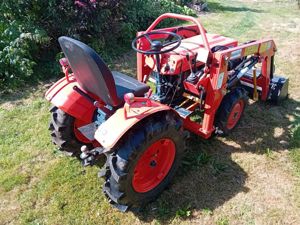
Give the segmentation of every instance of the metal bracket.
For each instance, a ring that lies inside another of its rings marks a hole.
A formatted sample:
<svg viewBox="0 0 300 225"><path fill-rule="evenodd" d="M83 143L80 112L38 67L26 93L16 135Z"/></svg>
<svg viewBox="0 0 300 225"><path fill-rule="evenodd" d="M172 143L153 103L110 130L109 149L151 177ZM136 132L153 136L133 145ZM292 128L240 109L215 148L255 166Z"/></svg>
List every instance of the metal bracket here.
<svg viewBox="0 0 300 225"><path fill-rule="evenodd" d="M88 149L86 145L83 145L81 148L81 152L80 158L82 159L82 163L84 167L89 166L90 166L94 165L97 160L102 153L103 155L104 150L105 149L101 147L97 147L91 150Z"/></svg>

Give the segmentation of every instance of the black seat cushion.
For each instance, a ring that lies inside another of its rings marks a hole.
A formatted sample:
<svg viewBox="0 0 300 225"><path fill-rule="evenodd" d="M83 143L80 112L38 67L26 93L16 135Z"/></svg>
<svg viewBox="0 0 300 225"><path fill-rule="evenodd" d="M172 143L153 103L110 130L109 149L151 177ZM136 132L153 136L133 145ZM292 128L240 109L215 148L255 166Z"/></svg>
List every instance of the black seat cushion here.
<svg viewBox="0 0 300 225"><path fill-rule="evenodd" d="M124 94L128 93L132 93L136 96L139 97L143 97L145 93L149 90L150 87L144 83L140 82L137 80L129 76L116 71L112 71L113 77L115 81L116 89L118 98L123 100L124 96Z"/></svg>

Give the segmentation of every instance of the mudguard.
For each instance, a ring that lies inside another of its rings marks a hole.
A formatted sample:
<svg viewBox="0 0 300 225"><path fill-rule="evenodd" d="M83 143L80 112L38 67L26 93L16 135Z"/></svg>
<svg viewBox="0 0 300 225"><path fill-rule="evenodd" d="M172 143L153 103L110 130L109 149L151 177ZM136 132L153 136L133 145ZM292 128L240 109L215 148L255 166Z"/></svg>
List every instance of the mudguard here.
<svg viewBox="0 0 300 225"><path fill-rule="evenodd" d="M148 98L147 102L136 102L132 103L129 108L125 103L124 107L117 110L109 119L99 126L94 136L97 141L104 147L106 151L108 151L113 148L116 144L127 131L137 123L142 123L144 118L149 117L155 113L162 111L166 111L171 109L170 107L150 100Z"/></svg>
<svg viewBox="0 0 300 225"><path fill-rule="evenodd" d="M51 103L70 115L83 122L90 123L94 114L96 107L88 100L73 89L74 85L75 86L79 87L79 85L71 75L67 81L66 76L58 81L47 91L45 96L47 100L51 102Z"/></svg>

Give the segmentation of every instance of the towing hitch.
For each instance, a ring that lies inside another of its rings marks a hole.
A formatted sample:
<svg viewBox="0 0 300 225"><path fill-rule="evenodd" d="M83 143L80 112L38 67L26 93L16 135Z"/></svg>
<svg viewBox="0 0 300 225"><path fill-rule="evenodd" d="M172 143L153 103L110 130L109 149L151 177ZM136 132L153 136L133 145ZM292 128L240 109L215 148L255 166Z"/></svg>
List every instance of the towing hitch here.
<svg viewBox="0 0 300 225"><path fill-rule="evenodd" d="M86 145L83 145L81 148L81 152L80 157L82 161L82 164L84 167L89 166L93 166L98 159L100 155L104 152L104 148L98 147L95 148L91 150L90 151Z"/></svg>

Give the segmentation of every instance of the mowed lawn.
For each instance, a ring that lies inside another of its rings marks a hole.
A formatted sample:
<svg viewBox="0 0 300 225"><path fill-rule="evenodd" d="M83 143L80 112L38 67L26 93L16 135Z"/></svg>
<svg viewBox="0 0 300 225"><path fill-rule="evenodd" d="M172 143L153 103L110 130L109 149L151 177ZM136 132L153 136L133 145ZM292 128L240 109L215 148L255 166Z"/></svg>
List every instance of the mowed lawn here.
<svg viewBox="0 0 300 225"><path fill-rule="evenodd" d="M272 37L277 45L276 62L276 73L290 78L290 98L279 106L262 103L249 102L249 106L238 128L227 138L215 138L205 141L193 135L188 144L188 151L184 159L183 164L169 188L155 201L139 212L121 213L110 205L103 194L101 188L103 180L97 178L98 166L83 168L78 160L66 157L60 153L50 141L48 130L49 110L50 105L43 97L48 82L0 96L0 224L154 224L215 224L219 225L236 224L300 224L300 44L300 12L296 1L244 1L209 1L210 12L199 17L209 32L219 33L239 39L241 42L266 37ZM135 75L135 54L130 52L116 61L115 69Z"/></svg>

